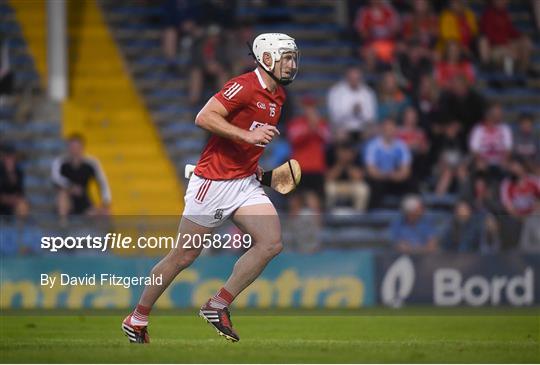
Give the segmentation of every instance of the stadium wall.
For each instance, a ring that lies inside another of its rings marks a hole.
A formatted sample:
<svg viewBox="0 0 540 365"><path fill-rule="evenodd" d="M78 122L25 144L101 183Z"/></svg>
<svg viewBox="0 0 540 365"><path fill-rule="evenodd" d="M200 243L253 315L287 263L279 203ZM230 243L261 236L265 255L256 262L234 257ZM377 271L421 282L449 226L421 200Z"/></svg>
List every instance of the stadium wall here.
<svg viewBox="0 0 540 365"><path fill-rule="evenodd" d="M539 305L540 282L539 273L540 255L499 255L479 256L466 254L418 256L399 256L391 254L377 254L370 251L327 252L310 255L287 253L281 255L268 266L261 277L236 300L235 307L289 307L356 308L373 306L379 304L396 307L420 304L442 306L497 306L501 305L528 306ZM126 287L107 281L100 286L101 274L114 274L120 277L137 277L147 275L155 262L144 258L55 256L57 257L3 258L0 274L1 294L1 308L124 308L134 306L143 286ZM235 256L202 257L180 275L156 305L161 308L197 307L222 286L235 261ZM65 278L91 278L96 273L96 284L91 282L75 285L58 285L63 273ZM42 275L57 279L53 288L41 284Z"/></svg>

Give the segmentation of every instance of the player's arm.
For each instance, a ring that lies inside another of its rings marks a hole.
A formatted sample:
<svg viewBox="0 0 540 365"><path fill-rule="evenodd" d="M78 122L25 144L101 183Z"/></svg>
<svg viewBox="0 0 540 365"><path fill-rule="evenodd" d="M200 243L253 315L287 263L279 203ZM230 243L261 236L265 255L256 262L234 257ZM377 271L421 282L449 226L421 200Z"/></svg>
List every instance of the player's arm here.
<svg viewBox="0 0 540 365"><path fill-rule="evenodd" d="M252 131L245 130L230 123L225 118L230 114L222 103L213 96L206 104L198 114L195 120L196 125L210 132L237 142L243 142L251 144L269 143L275 135L280 134L276 127L269 125L262 126Z"/></svg>

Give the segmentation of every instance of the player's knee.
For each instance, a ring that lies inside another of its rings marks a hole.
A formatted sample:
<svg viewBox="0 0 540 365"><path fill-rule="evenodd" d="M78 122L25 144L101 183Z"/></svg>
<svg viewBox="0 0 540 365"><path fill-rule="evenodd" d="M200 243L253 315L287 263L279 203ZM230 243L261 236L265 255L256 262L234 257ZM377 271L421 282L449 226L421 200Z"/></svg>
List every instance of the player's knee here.
<svg viewBox="0 0 540 365"><path fill-rule="evenodd" d="M281 241L282 240L277 240L265 245L265 251L266 255L270 258L272 258L278 255L283 249L283 245Z"/></svg>
<svg viewBox="0 0 540 365"><path fill-rule="evenodd" d="M189 251L186 251L179 253L174 254L176 255L171 255L170 260L172 260L172 264L176 267L182 269L189 267L198 256L200 252L193 250Z"/></svg>
<svg viewBox="0 0 540 365"><path fill-rule="evenodd" d="M199 252L195 251L186 251L179 259L179 266L183 269L189 267L195 260L199 255Z"/></svg>

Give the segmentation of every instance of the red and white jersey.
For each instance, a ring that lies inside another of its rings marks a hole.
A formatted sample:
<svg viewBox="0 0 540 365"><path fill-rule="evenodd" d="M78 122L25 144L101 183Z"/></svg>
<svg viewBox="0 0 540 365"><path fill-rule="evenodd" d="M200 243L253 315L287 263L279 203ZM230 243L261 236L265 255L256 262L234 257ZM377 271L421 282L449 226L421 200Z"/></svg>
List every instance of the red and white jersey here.
<svg viewBox="0 0 540 365"><path fill-rule="evenodd" d="M232 79L214 96L227 110L229 114L226 119L232 124L246 130L251 130L266 124L277 125L286 96L283 89L279 84L274 93L269 91L258 69L254 71L244 74ZM194 171L195 175L211 180L228 180L242 178L254 174L257 168L259 159L264 151L264 145L253 145L246 143L238 142L216 135L212 135L204 149Z"/></svg>
<svg viewBox="0 0 540 365"><path fill-rule="evenodd" d="M505 206L513 208L518 214L525 215L532 213L537 202L540 201L540 179L530 176L515 182L513 182L508 178L503 181L500 188L501 200Z"/></svg>
<svg viewBox="0 0 540 365"><path fill-rule="evenodd" d="M479 155L490 164L498 165L502 162L506 154L512 150L512 133L508 125L504 124L501 124L493 126L488 126L484 124L479 124L472 130L470 141L470 147L471 151Z"/></svg>

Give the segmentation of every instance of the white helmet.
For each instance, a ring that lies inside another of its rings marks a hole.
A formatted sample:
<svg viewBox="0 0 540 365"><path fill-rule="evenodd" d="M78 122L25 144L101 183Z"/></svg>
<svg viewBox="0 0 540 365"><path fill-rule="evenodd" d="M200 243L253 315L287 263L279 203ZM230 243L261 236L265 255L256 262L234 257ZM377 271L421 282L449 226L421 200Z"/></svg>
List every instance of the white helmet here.
<svg viewBox="0 0 540 365"><path fill-rule="evenodd" d="M282 84L287 84L293 81L296 76L298 71L299 53L294 39L286 34L280 33L263 33L256 37L253 43L253 54L258 64L266 70L268 74ZM283 77L280 69L280 78L278 79L273 73L276 62L280 61L284 53L290 54L294 63L289 76ZM272 62L270 66L265 65L263 61L263 55L265 52L269 53L272 59Z"/></svg>

